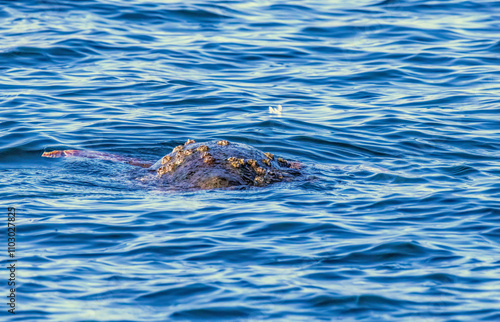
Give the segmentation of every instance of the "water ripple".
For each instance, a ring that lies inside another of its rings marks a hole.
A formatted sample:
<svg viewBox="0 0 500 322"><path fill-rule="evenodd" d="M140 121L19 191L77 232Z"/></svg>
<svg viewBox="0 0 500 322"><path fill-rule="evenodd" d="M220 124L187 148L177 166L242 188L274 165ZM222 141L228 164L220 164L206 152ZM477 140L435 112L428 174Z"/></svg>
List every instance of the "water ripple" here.
<svg viewBox="0 0 500 322"><path fill-rule="evenodd" d="M16 319L39 321L166 321L232 321L374 320L499 321L499 281L500 213L498 103L499 1L364 0L358 3L308 1L132 1L0 0L0 91L0 195L5 205L17 207L19 278ZM242 191L170 191L150 183L147 170L105 160L40 158L43 151L58 149L85 149L113 153L153 162L190 138L199 141L221 139L244 143L303 164L306 176L298 181ZM269 106L284 106L281 114L269 114Z"/></svg>

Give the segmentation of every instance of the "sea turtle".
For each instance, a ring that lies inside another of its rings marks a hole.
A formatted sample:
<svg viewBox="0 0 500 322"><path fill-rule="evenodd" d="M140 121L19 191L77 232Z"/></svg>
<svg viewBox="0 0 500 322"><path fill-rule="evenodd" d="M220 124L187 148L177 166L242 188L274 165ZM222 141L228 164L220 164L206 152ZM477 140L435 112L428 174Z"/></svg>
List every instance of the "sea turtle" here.
<svg viewBox="0 0 500 322"><path fill-rule="evenodd" d="M164 156L154 164L135 159L107 153L77 150L60 150L49 152L44 152L41 156L51 158L76 156L126 162L156 172L155 180L162 185L169 186L175 189L207 189L230 188L242 188L252 186L265 186L275 182L290 181L301 174L302 165L297 162L289 162L270 153L265 153L246 144L231 142L224 140L197 143L193 140L188 140L185 144L175 147L172 152Z"/></svg>

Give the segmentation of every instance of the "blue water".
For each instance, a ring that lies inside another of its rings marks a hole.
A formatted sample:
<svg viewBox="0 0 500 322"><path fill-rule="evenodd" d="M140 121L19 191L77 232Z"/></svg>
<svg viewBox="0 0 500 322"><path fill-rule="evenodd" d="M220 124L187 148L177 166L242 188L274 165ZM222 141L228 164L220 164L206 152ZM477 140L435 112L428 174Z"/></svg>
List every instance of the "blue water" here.
<svg viewBox="0 0 500 322"><path fill-rule="evenodd" d="M483 0L468 1L380 0L345 1L289 0L223 1L28 0L0 2L0 178L2 267L6 267L6 207L17 208L17 314L7 313L7 304L1 304L0 319L19 321L500 321L500 2ZM57 149L93 150L155 161L189 138L199 141L224 139L244 143L285 158L302 162L307 167L307 179L244 190L172 191L141 180L144 170L122 163L92 159L41 159L42 152ZM1 293L7 295L7 269L2 268ZM269 113L269 107L284 106L281 114Z"/></svg>

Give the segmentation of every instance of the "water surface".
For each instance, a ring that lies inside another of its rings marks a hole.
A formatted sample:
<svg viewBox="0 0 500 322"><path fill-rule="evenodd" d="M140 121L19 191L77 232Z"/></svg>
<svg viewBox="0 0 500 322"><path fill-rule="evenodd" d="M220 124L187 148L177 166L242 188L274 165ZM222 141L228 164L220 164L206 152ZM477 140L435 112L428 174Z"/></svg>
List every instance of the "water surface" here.
<svg viewBox="0 0 500 322"><path fill-rule="evenodd" d="M3 306L0 315L13 321L323 321L337 320L394 321L500 321L500 135L499 106L500 2L496 1L314 1L125 1L121 0L55 1L24 1L0 1L0 195L5 213L8 205L17 208L18 310L14 317ZM42 152L57 149L95 150L155 161L189 138L199 141L224 139L244 143L285 158L303 162L313 178L259 189L174 192L141 182L139 170L126 164L98 160L41 158ZM283 105L282 115L269 113L269 106Z"/></svg>

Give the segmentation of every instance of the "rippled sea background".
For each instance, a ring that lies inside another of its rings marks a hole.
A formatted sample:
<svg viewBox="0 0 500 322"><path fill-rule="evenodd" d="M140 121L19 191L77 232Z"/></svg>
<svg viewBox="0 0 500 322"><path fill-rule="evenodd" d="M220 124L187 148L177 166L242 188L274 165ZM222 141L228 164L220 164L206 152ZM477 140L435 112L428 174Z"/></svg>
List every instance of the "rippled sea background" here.
<svg viewBox="0 0 500 322"><path fill-rule="evenodd" d="M423 0L301 1L260 0L250 1L175 1L143 0L27 1L0 1L0 198L2 205L2 294L7 295L6 216L8 206L17 207L17 313L12 316L3 300L0 317L15 321L500 321L500 1ZM42 152L57 149L93 150L155 161L189 138L199 141L224 139L247 144L285 158L302 162L306 167L307 179L246 190L174 191L138 180L145 170L121 163L86 158L41 159ZM271 114L268 107L284 106L281 114Z"/></svg>

